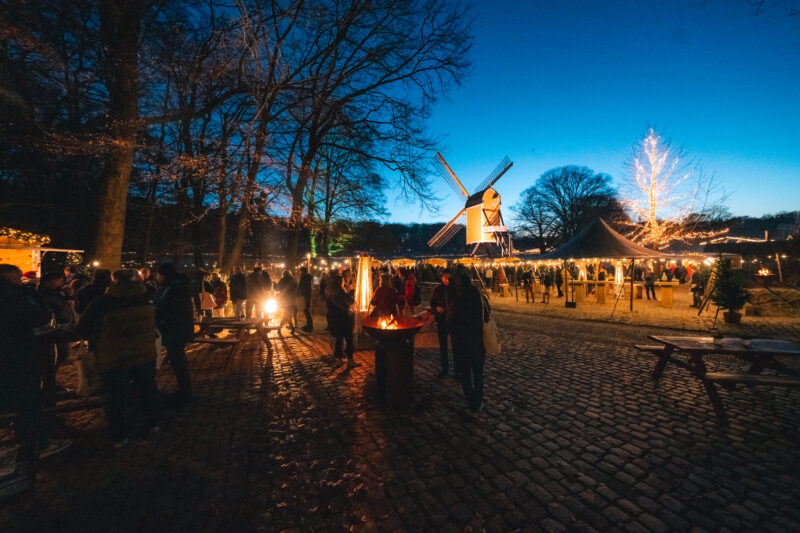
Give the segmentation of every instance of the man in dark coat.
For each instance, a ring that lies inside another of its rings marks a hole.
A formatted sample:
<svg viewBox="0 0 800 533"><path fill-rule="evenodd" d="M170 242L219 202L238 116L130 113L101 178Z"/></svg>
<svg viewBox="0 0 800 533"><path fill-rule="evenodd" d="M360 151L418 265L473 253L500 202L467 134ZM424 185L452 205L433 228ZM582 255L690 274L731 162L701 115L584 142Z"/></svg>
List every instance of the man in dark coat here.
<svg viewBox="0 0 800 533"><path fill-rule="evenodd" d="M237 266L234 269L229 281L229 294L233 307L233 316L238 318L246 315L245 309L245 305L247 298L247 284L246 277L241 268Z"/></svg>
<svg viewBox="0 0 800 533"><path fill-rule="evenodd" d="M310 332L313 331L313 320L311 311L312 299L312 285L313 279L311 275L308 271L307 267L302 267L297 290L297 296L303 299L303 308L302 310L305 316L306 322L302 329L306 332Z"/></svg>
<svg viewBox="0 0 800 533"><path fill-rule="evenodd" d="M8 264L0 264L0 411L12 410L17 412L17 420L14 426L15 438L19 445L14 479L3 480L4 484L14 482L15 491L32 488L38 451L42 450L42 456L51 455L66 448L71 442L67 440L59 441L49 441L43 416L38 359L39 350L33 329L49 324L51 315L32 286L21 285L22 272L18 267Z"/></svg>
<svg viewBox="0 0 800 533"><path fill-rule="evenodd" d="M456 282L456 294L448 309L448 319L452 329L454 359L460 362L462 373L462 388L465 395L470 412L476 412L480 410L483 400L483 369L485 361L485 350L483 340L483 321L488 321L490 309L487 301L472 284L470 277L466 274L460 274Z"/></svg>
<svg viewBox="0 0 800 533"><path fill-rule="evenodd" d="M353 354L354 350L353 341L353 333L355 316L352 308L355 300L345 289L342 277L337 274L331 276L326 292L326 301L329 333L335 337L334 356L337 360L344 359L346 354L348 367L357 367L361 364L354 362ZM345 353L343 354L343 344L345 344Z"/></svg>
<svg viewBox="0 0 800 533"><path fill-rule="evenodd" d="M93 274L93 278L91 283L79 289L76 295L76 313L83 314L90 303L95 299L103 295L111 282L111 274L109 270L105 269L96 269Z"/></svg>
<svg viewBox="0 0 800 533"><path fill-rule="evenodd" d="M441 368L438 377L442 380L448 373L449 364L448 349L448 339L451 335L450 327L447 321L447 311L451 302L455 297L455 292L454 288L451 284L451 273L446 269L442 275L440 284L435 287L430 302L430 307L435 319L440 349L440 356ZM454 353L454 372L457 379L461 378L461 369Z"/></svg>
<svg viewBox="0 0 800 533"><path fill-rule="evenodd" d="M166 348L168 357L178 383L178 390L168 401L169 406L181 407L191 402L192 398L191 382L185 352L185 344L194 337L193 302L185 280L178 273L174 263L164 263L159 266L158 276L161 287L156 304L155 318L157 327L162 336L162 343Z"/></svg>
<svg viewBox="0 0 800 533"><path fill-rule="evenodd" d="M260 307L265 299L267 291L271 289L271 284L267 287L262 271L261 265L257 263L254 266L253 271L248 274L246 278L247 300L247 314L248 318L252 318L261 315L261 311Z"/></svg>
<svg viewBox="0 0 800 533"><path fill-rule="evenodd" d="M113 280L106 294L93 301L82 316L78 325L78 331L89 340L89 347L96 355L97 369L103 380L107 403L110 433L114 447L119 448L126 444L129 386L132 381L141 400L148 431L157 431L160 414L160 399L155 380L155 365L156 359L155 342L157 335L153 302L143 282L138 280L138 274L132 270L121 270L114 273Z"/></svg>

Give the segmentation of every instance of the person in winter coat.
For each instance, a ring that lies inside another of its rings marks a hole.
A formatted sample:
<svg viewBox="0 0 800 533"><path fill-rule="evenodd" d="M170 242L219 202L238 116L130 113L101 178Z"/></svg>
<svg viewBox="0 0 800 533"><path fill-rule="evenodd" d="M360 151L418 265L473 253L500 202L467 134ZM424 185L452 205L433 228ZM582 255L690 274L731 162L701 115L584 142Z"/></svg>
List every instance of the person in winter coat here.
<svg viewBox="0 0 800 533"><path fill-rule="evenodd" d="M656 277L655 273L652 269L648 269L645 278L645 284L646 294L647 300L650 300L650 296L651 292L654 300L656 299L655 290L655 283Z"/></svg>
<svg viewBox="0 0 800 533"><path fill-rule="evenodd" d="M252 271L246 277L247 301L247 318L253 318L262 315L260 307L263 303L267 296L268 291L272 289L271 284L267 285L260 264L256 263Z"/></svg>
<svg viewBox="0 0 800 533"><path fill-rule="evenodd" d="M293 336L295 332L294 316L295 312L295 299L297 292L297 285L290 271L285 270L281 278L275 288L278 294L278 299L279 305L282 311L282 317L280 325L281 329L287 323Z"/></svg>
<svg viewBox="0 0 800 533"><path fill-rule="evenodd" d="M238 318L246 316L245 307L247 296L247 284L246 277L241 268L237 266L238 267L234 267L233 272L229 280L229 289L230 297L233 307L233 316Z"/></svg>
<svg viewBox="0 0 800 533"><path fill-rule="evenodd" d="M194 323L192 299L186 281L179 274L174 264L170 263L164 263L159 266L158 275L161 288L156 303L155 317L157 327L162 336L162 344L166 347L169 360L178 384L178 391L169 397L167 405L177 407L182 407L192 402L192 387L185 352L185 344L194 337Z"/></svg>
<svg viewBox="0 0 800 533"><path fill-rule="evenodd" d="M15 485L21 490L32 488L37 458L53 454L66 448L72 442L67 440L49 440L43 414L40 384L39 349L33 329L49 324L51 314L32 286L22 284L22 272L18 267L8 264L0 264L0 411L16 411L17 415L14 427L14 436L19 446L14 476Z"/></svg>
<svg viewBox="0 0 800 533"><path fill-rule="evenodd" d="M483 373L485 358L485 350L483 342L483 322L488 321L490 311L488 302L472 285L470 277L466 274L462 274L457 277L455 289L455 296L448 309L448 320L452 327L452 333L454 357L460 364L462 375L462 387L470 412L476 412L480 410L483 400Z"/></svg>
<svg viewBox="0 0 800 533"><path fill-rule="evenodd" d="M386 317L399 314L397 309L398 301L398 296L392 286L391 277L387 274L383 274L380 279L380 284L373 293L370 304L374 308L370 314L371 317Z"/></svg>
<svg viewBox="0 0 800 533"><path fill-rule="evenodd" d="M406 310L413 315L415 305L415 297L417 280L412 270L407 270L404 279L404 298Z"/></svg>
<svg viewBox="0 0 800 533"><path fill-rule="evenodd" d="M313 321L311 309L312 301L312 287L313 279L311 275L308 271L307 267L302 267L297 290L297 294L298 298L302 298L303 311L306 322L302 329L306 332L310 332L313 331Z"/></svg>
<svg viewBox="0 0 800 533"><path fill-rule="evenodd" d="M447 320L447 311L451 303L456 297L455 290L451 282L452 277L450 271L446 270L442 273L441 282L434 290L430 302L430 307L436 323L440 349L440 358L441 366L438 378L442 379L447 376L449 367L448 346L448 337L451 337L451 327ZM460 361L456 358L454 352L454 372L456 379L460 379L461 375Z"/></svg>
<svg viewBox="0 0 800 533"><path fill-rule="evenodd" d="M326 304L328 313L328 330L335 339L334 350L334 359L344 359L343 348L344 343L348 367L357 367L361 364L354 362L353 354L354 350L353 341L353 333L355 322L355 316L352 308L355 302L353 296L346 291L342 277L334 274L329 280L327 292Z"/></svg>
<svg viewBox="0 0 800 533"><path fill-rule="evenodd" d="M215 302L215 306L212 310L212 317L225 317L225 308L228 297L228 289L224 281L222 280L217 272L213 272L211 276L211 282L210 280L211 289Z"/></svg>
<svg viewBox="0 0 800 533"><path fill-rule="evenodd" d="M133 270L120 270L113 273L113 281L106 294L93 301L82 316L78 325L78 331L89 340L89 349L95 353L97 369L103 380L107 403L110 435L115 449L127 444L127 419L129 388L131 381L138 393L145 417L147 431L157 431L160 414L160 399L155 380L155 364L156 360L155 341L157 337L154 306L146 288Z"/></svg>
<svg viewBox="0 0 800 533"><path fill-rule="evenodd" d="M76 295L76 312L82 315L90 303L104 294L111 282L111 271L104 269L96 269L93 274L93 278L91 283L79 289Z"/></svg>

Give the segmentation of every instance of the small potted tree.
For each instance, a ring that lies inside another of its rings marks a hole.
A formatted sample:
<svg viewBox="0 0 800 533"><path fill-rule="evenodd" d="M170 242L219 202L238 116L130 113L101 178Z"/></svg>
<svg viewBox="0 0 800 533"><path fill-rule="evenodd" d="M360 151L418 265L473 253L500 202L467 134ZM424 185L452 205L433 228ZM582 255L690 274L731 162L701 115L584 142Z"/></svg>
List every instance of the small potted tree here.
<svg viewBox="0 0 800 533"><path fill-rule="evenodd" d="M716 269L716 275L713 281L714 287L711 298L715 305L725 310L724 315L725 321L729 323L738 323L742 320L739 312L744 306L747 300L747 294L744 288L744 283L741 270L732 269L730 259L719 260Z"/></svg>

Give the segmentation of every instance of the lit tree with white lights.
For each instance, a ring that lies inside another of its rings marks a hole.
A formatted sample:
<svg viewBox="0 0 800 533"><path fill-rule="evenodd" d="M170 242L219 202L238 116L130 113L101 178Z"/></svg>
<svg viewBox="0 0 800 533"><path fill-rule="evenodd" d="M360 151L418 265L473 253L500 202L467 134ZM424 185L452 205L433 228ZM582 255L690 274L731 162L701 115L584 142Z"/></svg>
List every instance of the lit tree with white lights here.
<svg viewBox="0 0 800 533"><path fill-rule="evenodd" d="M674 147L651 128L645 138L633 147L629 166L628 186L623 190L624 204L630 212L635 223L631 239L657 250L666 247L671 242L690 242L724 233L728 230L713 229L711 223L725 211L722 205L723 197L717 195L715 176L704 173L699 164Z"/></svg>

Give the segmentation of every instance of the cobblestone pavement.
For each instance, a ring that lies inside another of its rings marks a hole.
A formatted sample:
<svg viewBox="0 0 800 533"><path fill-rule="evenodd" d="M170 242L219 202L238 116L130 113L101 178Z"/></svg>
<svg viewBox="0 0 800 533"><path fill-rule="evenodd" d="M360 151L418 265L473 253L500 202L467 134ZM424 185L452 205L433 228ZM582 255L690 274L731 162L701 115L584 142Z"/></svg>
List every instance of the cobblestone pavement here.
<svg viewBox="0 0 800 533"><path fill-rule="evenodd" d="M653 327L664 327L693 332L708 332L713 329L729 335L747 335L800 340L800 312L781 316L744 316L741 324L728 324L724 322L722 311L715 320L716 306L710 305L699 317L696 308L690 308L691 295L686 284L674 289L674 305L670 308L662 307L659 301L635 299L633 311L629 307L629 300L620 300L614 309L614 300L610 297L605 304L597 304L592 296L587 297L585 301L577 304L576 308L571 309L564 307L564 299L551 296L549 305L541 303L541 295L536 295L536 303L526 303L522 290L517 294L512 290L511 297L500 297L498 292L491 296L492 306L503 310L541 316Z"/></svg>
<svg viewBox="0 0 800 533"><path fill-rule="evenodd" d="M498 313L504 353L486 360L486 410L475 419L465 416L462 391L453 379L437 381L438 356L432 331L418 335L414 404L404 409L385 409L372 402L373 360L369 350L355 354L363 366L348 371L332 363L328 341L322 334L277 340L273 358L255 340L226 362L224 351L203 350L190 355L198 399L186 412L166 412L161 434L151 441L134 440L127 448L113 452L104 434L105 420L99 409L64 415L60 431L76 440L71 449L44 460L36 494L0 511L0 531L223 531L396 530L477 531L797 531L800 527L800 431L797 424L800 393L762 387L721 392L732 422L719 425L699 384L678 369L670 368L656 387L648 377L654 361L630 348L654 329ZM175 386L168 368L159 373L160 386L168 390ZM721 357L714 367L733 363Z"/></svg>

